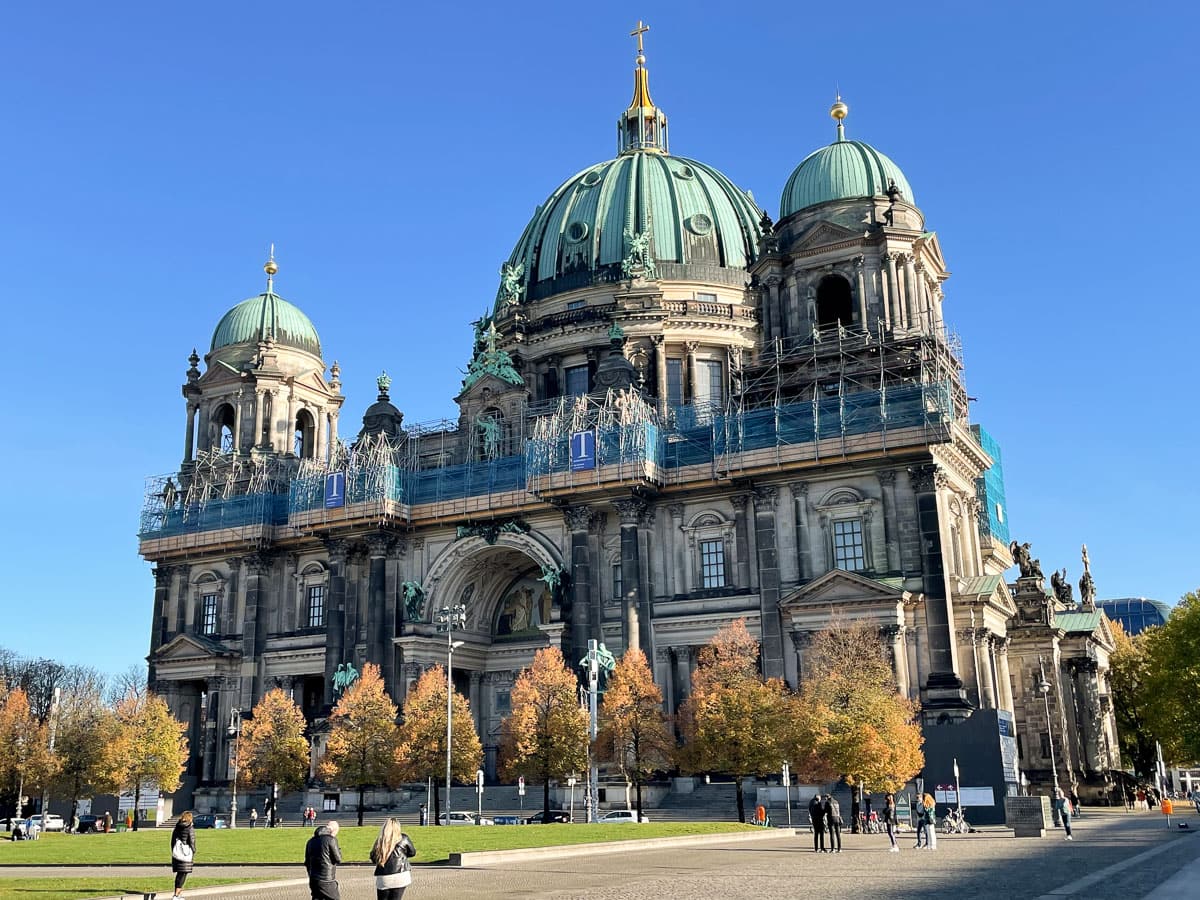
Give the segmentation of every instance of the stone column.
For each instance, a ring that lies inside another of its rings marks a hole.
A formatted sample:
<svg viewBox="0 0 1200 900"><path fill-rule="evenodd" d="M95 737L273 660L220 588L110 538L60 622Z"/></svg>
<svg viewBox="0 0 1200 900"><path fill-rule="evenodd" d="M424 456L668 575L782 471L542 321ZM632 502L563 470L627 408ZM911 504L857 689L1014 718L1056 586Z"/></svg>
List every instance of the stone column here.
<svg viewBox="0 0 1200 900"><path fill-rule="evenodd" d="M925 685L926 694L925 709L930 712L938 710L966 710L967 706L962 684L954 665L954 636L950 603L944 571L939 513L938 488L944 486L946 477L934 464L910 467L909 472L915 494L922 551L921 556L922 581L925 600L926 639L929 649L930 673Z"/></svg>
<svg viewBox="0 0 1200 900"><path fill-rule="evenodd" d="M667 349L664 336L660 335L652 335L651 341L654 347L658 406L660 416L666 417L668 411L669 402L668 389L667 358Z"/></svg>
<svg viewBox="0 0 1200 900"><path fill-rule="evenodd" d="M588 639L602 640L602 634L592 634L591 626L593 598L589 538L589 531L594 515L593 509L583 505L569 507L564 510L564 516L570 537L571 593L570 628L570 665L574 665L587 654ZM622 572L624 586L624 568Z"/></svg>
<svg viewBox="0 0 1200 900"><path fill-rule="evenodd" d="M801 684L810 673L807 668L806 651L812 639L812 632L802 631L794 631L790 633L795 661L797 687Z"/></svg>
<svg viewBox="0 0 1200 900"><path fill-rule="evenodd" d="M914 266L916 285L916 308L920 329L924 332L932 331L932 319L928 305L929 301L928 282L925 265L917 261Z"/></svg>
<svg viewBox="0 0 1200 900"><path fill-rule="evenodd" d="M1008 652L1010 639L1006 638L997 641L995 647L998 673L1000 706L1011 712L1015 706L1013 694L1011 675L1008 659Z"/></svg>
<svg viewBox="0 0 1200 900"><path fill-rule="evenodd" d="M285 454L292 454L295 450L294 436L297 411L295 407L296 397L294 384L289 384L287 395L287 423L283 438L284 442L281 452Z"/></svg>
<svg viewBox="0 0 1200 900"><path fill-rule="evenodd" d="M909 696L909 678L908 655L906 651L906 633L907 629L903 626L888 626L888 636L898 691L905 696Z"/></svg>
<svg viewBox="0 0 1200 900"><path fill-rule="evenodd" d="M685 342L686 358L686 369L687 389L684 396L684 401L696 402L700 380L697 368L697 357L698 341Z"/></svg>
<svg viewBox="0 0 1200 900"><path fill-rule="evenodd" d="M1076 716L1082 753L1080 754L1088 769L1094 772L1101 768L1099 754L1103 738L1099 728L1099 698L1096 684L1097 672L1097 663L1092 658L1075 659L1072 666L1073 688L1078 710Z"/></svg>
<svg viewBox="0 0 1200 900"><path fill-rule="evenodd" d="M234 398L233 407L234 405L233 448L233 454L241 454L242 446L243 410L244 406L244 389L238 391Z"/></svg>
<svg viewBox="0 0 1200 900"><path fill-rule="evenodd" d="M483 673L472 670L469 674L469 681L468 698L477 734L486 735L487 731L484 726L482 702L481 703ZM577 659L567 664L571 665L579 660Z"/></svg>
<svg viewBox="0 0 1200 900"><path fill-rule="evenodd" d="M635 498L612 501L620 519L620 544L622 579L622 635L626 650L640 648L641 630L639 619L639 611L641 607L641 575L638 528L638 521L645 508L644 502Z"/></svg>
<svg viewBox="0 0 1200 900"><path fill-rule="evenodd" d="M686 646L675 646L673 650L675 661L674 688L674 702L676 710L690 694L691 686L691 660L693 653L693 648Z"/></svg>
<svg viewBox="0 0 1200 900"><path fill-rule="evenodd" d="M241 704L243 709L250 710L262 695L265 664L263 659L269 631L269 612L263 579L267 576L271 566L271 557L260 553L252 553L246 557L245 564L247 574L245 607L242 636L242 665Z"/></svg>
<svg viewBox="0 0 1200 900"><path fill-rule="evenodd" d="M160 646L166 641L167 627L167 619L166 612L169 601L171 582L174 574L171 566L159 565L153 569L155 584L150 645L148 660L148 683L153 689L156 679L155 656Z"/></svg>
<svg viewBox="0 0 1200 900"><path fill-rule="evenodd" d="M338 666L344 661L345 644L347 543L342 540L330 540L326 542L330 575L329 580L329 598L325 616L326 634L324 669L324 702L328 707L334 703L333 678Z"/></svg>
<svg viewBox="0 0 1200 900"><path fill-rule="evenodd" d="M919 633L918 628L910 626L905 628L904 636L908 665L909 681L906 694L910 699L920 700L920 686L923 682L923 669L919 662Z"/></svg>
<svg viewBox="0 0 1200 900"><path fill-rule="evenodd" d="M902 307L898 284L896 263L897 253L887 253L884 257L886 264L889 306L891 310L891 326L895 329L903 328Z"/></svg>
<svg viewBox="0 0 1200 900"><path fill-rule="evenodd" d="M980 677L981 686L980 691L980 707L986 709L996 708L996 702L994 686L992 678L991 651L991 634L985 629L980 629L976 634L975 644L976 656L976 667Z"/></svg>
<svg viewBox="0 0 1200 900"><path fill-rule="evenodd" d="M367 660L379 664L381 676L386 686L394 681L394 655L391 651L391 636L387 627L388 623L386 589L386 560L391 541L390 536L380 533L367 536L368 574L367 599Z"/></svg>
<svg viewBox="0 0 1200 900"><path fill-rule="evenodd" d="M265 391L260 390L256 390L254 395L255 407L255 414L254 437L251 443L251 447L261 447L263 444L264 413Z"/></svg>
<svg viewBox="0 0 1200 900"><path fill-rule="evenodd" d="M212 781L215 764L216 738L215 731L222 726L220 721L218 708L221 698L219 693L221 678L208 678L205 682L205 695L204 712L201 722L201 767L200 778L202 782Z"/></svg>
<svg viewBox="0 0 1200 900"><path fill-rule="evenodd" d="M746 515L746 507L750 498L748 494L735 494L730 497L734 510L736 569L737 574L736 585L740 590L747 591L751 588L750 569L750 552L748 530Z"/></svg>
<svg viewBox="0 0 1200 900"><path fill-rule="evenodd" d="M788 483L786 487L788 500L780 505L778 520L778 545L781 585L795 585L800 577L798 570L798 527L796 513L795 483Z"/></svg>
<svg viewBox="0 0 1200 900"><path fill-rule="evenodd" d="M187 609L189 588L190 566L182 565L169 568L174 576L173 583L175 599L174 615L174 634L180 634L185 632L187 624Z"/></svg>
<svg viewBox="0 0 1200 900"><path fill-rule="evenodd" d="M775 510L777 499L777 489L771 485L754 489L755 529L758 563L761 626L762 634L762 663L763 673L767 678L777 677L782 678L784 674L782 634L782 626L779 609L780 585L776 539Z"/></svg>
<svg viewBox="0 0 1200 900"><path fill-rule="evenodd" d="M906 325L911 328L919 326L919 304L917 282L915 271L914 258L910 253L904 256L906 307Z"/></svg>
<svg viewBox="0 0 1200 900"><path fill-rule="evenodd" d="M194 448L196 413L198 408L196 404L188 401L187 406L187 431L185 435L185 445L184 462L191 462L194 458Z"/></svg>
<svg viewBox="0 0 1200 900"><path fill-rule="evenodd" d="M764 311L763 320L769 329L764 342L773 340L784 336L783 324L784 320L780 299L780 290L781 278L777 275L769 275L765 280L767 291L767 303L768 309Z"/></svg>
<svg viewBox="0 0 1200 900"><path fill-rule="evenodd" d="M652 543L655 514L654 508L647 504L639 516L638 523L639 551L639 569L641 575L638 618L639 622L639 645L645 654L648 662L652 662L654 655L653 604L655 593L653 578L653 547Z"/></svg>
<svg viewBox="0 0 1200 900"><path fill-rule="evenodd" d="M896 470L882 470L876 473L880 484L883 510L884 533L886 548L886 566L888 572L897 572L901 570L899 539L899 528L895 488Z"/></svg>
<svg viewBox="0 0 1200 900"><path fill-rule="evenodd" d="M798 576L798 580L811 580L814 576L814 569L812 559L808 509L808 484L804 482L793 482L790 486L795 509L797 534L796 539L797 556L796 561Z"/></svg>
<svg viewBox="0 0 1200 900"><path fill-rule="evenodd" d="M856 279L856 287L860 321L860 326L865 329L869 327L868 315L867 296L864 273L865 260L864 256L860 255L854 259L854 264Z"/></svg>
<svg viewBox="0 0 1200 900"><path fill-rule="evenodd" d="M683 504L675 503L668 506L668 511L671 522L669 528L671 536L672 568L672 591L674 596L688 593L689 587L686 581L686 558L687 550L685 538L682 529L682 521L684 509Z"/></svg>

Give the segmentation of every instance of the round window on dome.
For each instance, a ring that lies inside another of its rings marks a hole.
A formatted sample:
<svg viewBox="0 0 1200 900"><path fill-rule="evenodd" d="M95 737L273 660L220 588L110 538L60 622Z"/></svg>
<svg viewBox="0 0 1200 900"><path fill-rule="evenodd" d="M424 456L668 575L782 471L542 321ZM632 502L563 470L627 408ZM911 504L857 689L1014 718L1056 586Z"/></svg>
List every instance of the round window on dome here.
<svg viewBox="0 0 1200 900"><path fill-rule="evenodd" d="M581 184L585 186L593 186L600 182L601 178L601 174L597 171L593 170L586 173L581 180Z"/></svg>
<svg viewBox="0 0 1200 900"><path fill-rule="evenodd" d="M680 179L687 180L694 178L695 174L694 170L688 165L683 165L674 172L674 175Z"/></svg>
<svg viewBox="0 0 1200 900"><path fill-rule="evenodd" d="M579 221L570 224L566 230L566 234L568 241L575 243L581 242L587 238L589 231L587 224Z"/></svg>
<svg viewBox="0 0 1200 900"><path fill-rule="evenodd" d="M709 233L712 229L713 224L711 219L705 214L699 213L688 218L685 223L688 230L698 235L704 235Z"/></svg>

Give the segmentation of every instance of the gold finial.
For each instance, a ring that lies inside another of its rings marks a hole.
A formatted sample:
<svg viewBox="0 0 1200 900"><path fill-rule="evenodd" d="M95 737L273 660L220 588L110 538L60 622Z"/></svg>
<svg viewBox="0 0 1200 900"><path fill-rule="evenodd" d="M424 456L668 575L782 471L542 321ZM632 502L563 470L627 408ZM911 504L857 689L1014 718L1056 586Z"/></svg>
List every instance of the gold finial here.
<svg viewBox="0 0 1200 900"><path fill-rule="evenodd" d="M638 27L630 32L630 36L635 36L637 40L638 59L637 61L639 65L644 64L644 58L643 35L650 30L649 26L644 24L639 18Z"/></svg>
<svg viewBox="0 0 1200 900"><path fill-rule="evenodd" d="M270 243L269 260L264 265L264 270L268 277L267 284L267 292L271 293L273 289L273 277L279 270L274 258L274 244Z"/></svg>
<svg viewBox="0 0 1200 900"><path fill-rule="evenodd" d="M848 105L842 99L839 92L836 96L835 102L830 109L830 115L837 123L837 133L839 141L844 140L844 126L843 122L848 114Z"/></svg>

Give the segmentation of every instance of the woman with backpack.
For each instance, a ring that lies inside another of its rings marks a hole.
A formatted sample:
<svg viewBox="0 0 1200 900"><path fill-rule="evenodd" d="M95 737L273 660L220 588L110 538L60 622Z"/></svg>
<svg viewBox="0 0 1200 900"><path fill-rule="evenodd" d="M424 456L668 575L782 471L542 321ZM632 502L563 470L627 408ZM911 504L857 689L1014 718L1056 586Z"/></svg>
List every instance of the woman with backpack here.
<svg viewBox="0 0 1200 900"><path fill-rule="evenodd" d="M175 876L174 885L174 897L179 898L183 897L182 891L188 875L193 871L193 861L196 845L192 811L185 811L174 827L171 837L171 852L172 870Z"/></svg>
<svg viewBox="0 0 1200 900"><path fill-rule="evenodd" d="M415 856L416 850L409 837L403 833L400 821L395 818L389 818L383 825L370 853L370 861L376 864L374 872L377 900L401 900L406 888L411 882L411 870L408 858Z"/></svg>

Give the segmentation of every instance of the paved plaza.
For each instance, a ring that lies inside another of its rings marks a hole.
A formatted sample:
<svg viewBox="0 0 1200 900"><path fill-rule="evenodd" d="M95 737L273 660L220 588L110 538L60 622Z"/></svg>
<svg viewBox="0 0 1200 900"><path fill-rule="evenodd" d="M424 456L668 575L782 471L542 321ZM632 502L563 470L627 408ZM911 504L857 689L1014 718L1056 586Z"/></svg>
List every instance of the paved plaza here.
<svg viewBox="0 0 1200 900"><path fill-rule="evenodd" d="M1189 831L1168 830L1160 814L1091 811L1075 823L1075 841L1066 843L1060 830L1044 839L1017 839L1001 828L963 836L940 836L936 852L914 851L912 834L903 835L900 854L889 854L885 835L845 835L843 854L814 854L809 833L746 845L729 844L509 863L472 869L418 865L405 900L469 900L498 897L583 898L590 900L663 900L667 898L791 898L816 895L826 900L864 897L881 900L935 896L1005 900L1079 896L1092 900L1179 900L1200 895L1200 820L1193 814L1181 820L1190 823ZM197 866L197 874L215 876L239 874L287 884L259 889L220 889L220 897L249 897L255 900L303 900L308 897L301 868L275 867L242 868ZM369 868L344 865L339 878L345 900L374 900ZM5 869L1 875L47 875L47 870ZM128 866L128 875L159 874L164 870ZM103 874L91 869L73 868L57 872L74 875ZM190 897L218 896L217 889L188 891ZM162 896L171 894L167 875Z"/></svg>

